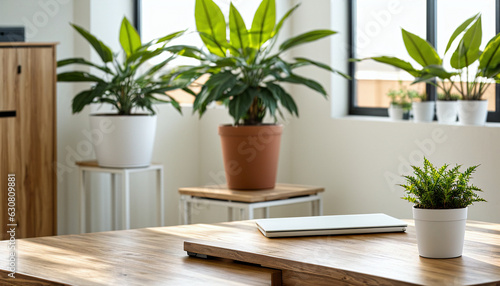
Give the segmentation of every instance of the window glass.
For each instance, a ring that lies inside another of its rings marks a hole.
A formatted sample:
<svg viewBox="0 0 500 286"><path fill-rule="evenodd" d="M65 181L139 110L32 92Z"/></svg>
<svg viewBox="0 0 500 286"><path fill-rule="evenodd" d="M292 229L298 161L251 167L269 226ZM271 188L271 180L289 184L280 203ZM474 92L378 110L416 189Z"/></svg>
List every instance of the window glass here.
<svg viewBox="0 0 500 286"><path fill-rule="evenodd" d="M426 0L420 0L407 1L403 0L357 0L356 9L356 21L355 54L356 58L362 58L385 55L397 57L410 62L413 66L420 67L407 53L401 35L401 27L425 39L426 35ZM425 92L425 84L409 85L413 80L412 76L402 70L394 68L388 65L378 63L371 60L356 63L356 74L355 72L357 94L355 98L355 105L359 107L388 107L390 102L388 92L392 89L399 89L400 80L408 89L414 89L421 93Z"/></svg>

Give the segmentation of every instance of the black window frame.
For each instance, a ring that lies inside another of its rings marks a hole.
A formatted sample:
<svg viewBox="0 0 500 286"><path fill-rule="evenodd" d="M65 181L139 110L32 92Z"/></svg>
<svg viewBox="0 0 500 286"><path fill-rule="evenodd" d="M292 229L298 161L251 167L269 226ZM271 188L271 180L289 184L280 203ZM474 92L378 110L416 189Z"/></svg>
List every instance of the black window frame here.
<svg viewBox="0 0 500 286"><path fill-rule="evenodd" d="M350 61L348 67L348 73L353 79L349 81L348 94L348 115L380 116L388 117L388 113L387 108L380 108L360 107L356 106L357 87L355 75L356 67L356 62ZM426 0L426 38L429 43L435 47L437 42L437 0ZM348 41L350 49L349 54L349 58L356 58L355 48L356 30L356 10L357 0L348 0L348 14L349 18L348 29ZM500 84L496 84L495 97L495 111L488 111L487 122L500 122ZM495 0L496 30L496 34L500 33L500 0ZM426 91L429 95L431 100L436 100L436 88L430 84L426 84Z"/></svg>

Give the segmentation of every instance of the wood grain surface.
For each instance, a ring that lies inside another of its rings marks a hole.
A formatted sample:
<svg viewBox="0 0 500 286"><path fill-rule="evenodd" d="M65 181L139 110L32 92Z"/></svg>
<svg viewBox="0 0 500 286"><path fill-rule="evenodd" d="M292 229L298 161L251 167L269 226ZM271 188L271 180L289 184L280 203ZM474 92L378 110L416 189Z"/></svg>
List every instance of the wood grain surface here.
<svg viewBox="0 0 500 286"><path fill-rule="evenodd" d="M286 199L294 197L309 195L313 195L324 191L324 188L315 186L308 186L277 183L274 189L260 190L233 190L229 189L224 185L217 185L201 187L185 187L178 190L181 195L188 195L196 197L208 198L252 203L253 202L261 202L275 200Z"/></svg>
<svg viewBox="0 0 500 286"><path fill-rule="evenodd" d="M24 43L5 43L0 46L0 58L4 66L3 60L8 58L9 71L2 71L9 76L2 80L0 97L15 98L15 105L16 116L0 118L0 144L2 156L0 163L0 220L3 239L7 238L6 228L7 220L7 174L15 174L16 182L16 212L15 221L17 225L16 236L18 238L53 235L57 233L56 211L57 207L56 198L56 139L56 61L54 44Z"/></svg>
<svg viewBox="0 0 500 286"><path fill-rule="evenodd" d="M415 232L413 221L408 220L409 226L406 233L397 233L287 238L266 238L257 229L253 221L227 223L220 226L197 226L200 233L217 233L202 238L187 240L184 245L185 250L192 252L242 261L282 270L283 284L294 284L300 281L304 285L500 285L500 224L469 221L467 225L466 238L463 257L451 259L433 259L423 258L418 255Z"/></svg>
<svg viewBox="0 0 500 286"><path fill-rule="evenodd" d="M17 257L18 261L16 279L8 278L8 256L7 241L0 242L0 285L281 285L281 271L234 262L226 259L205 259L188 257L183 249L183 241L191 237L198 238L208 235L217 235L221 226L197 226L193 225L142 229L73 235L24 239L17 240ZM202 229L210 232L200 233Z"/></svg>

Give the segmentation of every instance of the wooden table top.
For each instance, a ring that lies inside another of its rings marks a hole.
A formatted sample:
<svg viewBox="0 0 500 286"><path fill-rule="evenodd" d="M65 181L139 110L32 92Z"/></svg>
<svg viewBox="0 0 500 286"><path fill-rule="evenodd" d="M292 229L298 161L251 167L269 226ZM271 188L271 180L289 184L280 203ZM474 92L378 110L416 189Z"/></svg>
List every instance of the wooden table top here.
<svg viewBox="0 0 500 286"><path fill-rule="evenodd" d="M229 189L224 185L216 185L201 187L185 187L178 190L181 195L188 195L196 197L216 199L251 203L285 199L301 196L314 195L324 191L324 188L315 186L309 186L289 184L285 184L277 183L274 189L256 190L233 190Z"/></svg>
<svg viewBox="0 0 500 286"><path fill-rule="evenodd" d="M183 243L186 238L200 238L206 236L200 230L210 231L212 226L193 227L189 226L176 226L96 233L24 239L16 240L17 252L17 272L14 279L8 277L8 241L0 241L0 285L265 285L280 284L281 275L280 271L249 265L235 263L228 260L189 258L183 250ZM220 230L214 228L214 235Z"/></svg>
<svg viewBox="0 0 500 286"><path fill-rule="evenodd" d="M422 258L418 254L413 220L407 220L409 225L406 233L395 233L360 235L324 236L292 238L266 238L257 229L254 222L248 221L227 223L220 226L197 226L200 233L216 233L216 235L208 235L201 239L191 239L185 242L185 250L192 252L242 261L282 270L282 278L285 284L287 277L301 284L322 285L500 285L500 224L468 221L463 256L451 259L434 259Z"/></svg>

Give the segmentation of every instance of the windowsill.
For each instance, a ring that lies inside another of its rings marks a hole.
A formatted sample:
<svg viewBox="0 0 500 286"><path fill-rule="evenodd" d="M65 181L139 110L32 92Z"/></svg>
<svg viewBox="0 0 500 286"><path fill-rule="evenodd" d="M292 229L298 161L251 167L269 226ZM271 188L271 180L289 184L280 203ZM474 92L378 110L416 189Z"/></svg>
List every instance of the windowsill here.
<svg viewBox="0 0 500 286"><path fill-rule="evenodd" d="M392 120L388 117L378 116L373 116L351 115L346 116L333 118L333 119L338 120L366 121L375 122L380 122L406 124L410 124L419 125L417 124L435 125L465 128L469 127L470 128L500 128L500 122L487 122L484 126L470 125L461 125L458 121L454 124L443 124L436 121L430 122L414 122L410 120Z"/></svg>

